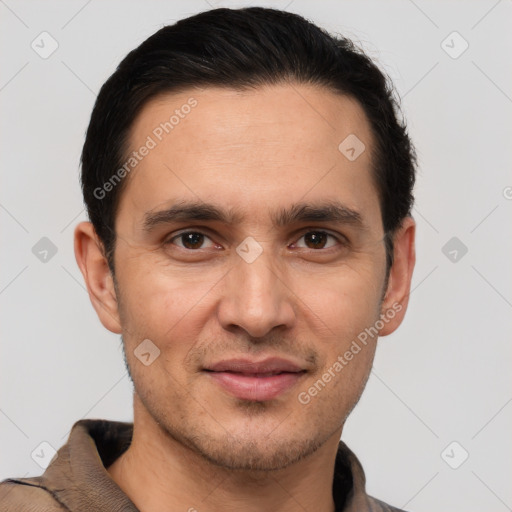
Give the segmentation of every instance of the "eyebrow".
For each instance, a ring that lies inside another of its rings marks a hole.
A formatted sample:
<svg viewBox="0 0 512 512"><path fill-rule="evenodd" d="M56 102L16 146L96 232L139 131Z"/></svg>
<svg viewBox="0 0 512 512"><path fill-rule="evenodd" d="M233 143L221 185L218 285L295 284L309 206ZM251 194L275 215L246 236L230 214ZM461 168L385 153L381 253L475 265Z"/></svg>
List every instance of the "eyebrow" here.
<svg viewBox="0 0 512 512"><path fill-rule="evenodd" d="M145 213L142 225L145 232L151 232L155 227L173 222L216 221L226 224L239 224L245 219L245 215L239 210L234 208L224 208L213 204L200 201L180 201L169 208L158 211L151 210ZM336 201L317 203L296 203L287 208L283 208L271 213L271 220L274 227L283 227L289 225L307 222L328 222L352 225L361 228L365 227L362 217L360 213Z"/></svg>

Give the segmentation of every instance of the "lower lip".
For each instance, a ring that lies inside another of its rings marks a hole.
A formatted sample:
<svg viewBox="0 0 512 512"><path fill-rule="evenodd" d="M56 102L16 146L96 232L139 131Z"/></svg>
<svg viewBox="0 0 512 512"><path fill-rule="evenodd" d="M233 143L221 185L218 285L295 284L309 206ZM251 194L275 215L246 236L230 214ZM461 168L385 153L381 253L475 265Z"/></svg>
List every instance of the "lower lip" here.
<svg viewBox="0 0 512 512"><path fill-rule="evenodd" d="M273 399L277 397L294 386L302 377L305 372L291 373L283 373L271 376L260 377L229 372L207 372L221 387L237 398L246 400L261 401L265 401Z"/></svg>

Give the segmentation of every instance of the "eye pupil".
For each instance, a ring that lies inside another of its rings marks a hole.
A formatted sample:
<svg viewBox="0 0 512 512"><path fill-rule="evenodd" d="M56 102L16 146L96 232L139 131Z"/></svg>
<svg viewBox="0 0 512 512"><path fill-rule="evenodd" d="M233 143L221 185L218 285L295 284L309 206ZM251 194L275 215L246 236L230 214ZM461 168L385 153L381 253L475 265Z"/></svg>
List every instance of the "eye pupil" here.
<svg viewBox="0 0 512 512"><path fill-rule="evenodd" d="M313 245L313 248L317 248L325 245L326 239L327 239L327 235L326 233L316 232L311 232L304 235L305 241L307 245L310 243Z"/></svg>
<svg viewBox="0 0 512 512"><path fill-rule="evenodd" d="M182 235L181 236L183 244L185 247L194 249L198 248L203 244L204 240L204 236L200 233L186 233Z"/></svg>

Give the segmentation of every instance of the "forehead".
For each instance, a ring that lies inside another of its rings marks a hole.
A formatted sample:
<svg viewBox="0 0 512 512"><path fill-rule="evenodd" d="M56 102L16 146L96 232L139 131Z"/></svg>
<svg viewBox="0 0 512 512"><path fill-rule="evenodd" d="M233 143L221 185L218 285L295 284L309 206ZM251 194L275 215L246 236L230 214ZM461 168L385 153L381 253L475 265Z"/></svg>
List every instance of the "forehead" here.
<svg viewBox="0 0 512 512"><path fill-rule="evenodd" d="M131 146L135 147L151 134L159 144L170 145L176 140L189 136L190 141L221 152L237 142L248 143L253 146L278 146L295 142L295 148L316 149L320 145L337 149L340 137L357 131L360 137L369 143L371 137L370 128L365 114L359 103L351 97L333 92L325 87L292 83L276 85L267 85L241 90L215 87L192 89L178 93L162 94L152 99L145 105L133 124L130 136ZM175 143L174 152L185 152L185 148Z"/></svg>
<svg viewBox="0 0 512 512"><path fill-rule="evenodd" d="M149 147L132 172L121 198L120 207L129 200L133 211L147 210L169 202L173 198L186 198L222 202L263 211L272 204L317 198L344 200L348 207L374 208L376 197L371 169L372 136L370 126L362 108L355 100L318 86L293 84L282 84L243 90L211 87L161 95L148 102L133 123L129 140L130 152ZM345 140L359 144L355 150L366 149L355 159L347 158Z"/></svg>

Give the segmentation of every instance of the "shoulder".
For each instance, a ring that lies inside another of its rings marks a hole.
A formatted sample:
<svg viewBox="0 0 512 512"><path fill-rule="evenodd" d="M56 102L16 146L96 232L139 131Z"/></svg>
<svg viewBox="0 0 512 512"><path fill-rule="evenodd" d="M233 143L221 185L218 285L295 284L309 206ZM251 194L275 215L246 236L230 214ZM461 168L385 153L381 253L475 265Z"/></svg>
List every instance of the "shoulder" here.
<svg viewBox="0 0 512 512"><path fill-rule="evenodd" d="M68 509L59 504L50 493L42 486L37 477L32 478L10 478L0 482L0 512L62 512Z"/></svg>
<svg viewBox="0 0 512 512"><path fill-rule="evenodd" d="M375 498L368 496L368 500L370 508L369 510L373 512L406 512L406 511L389 505Z"/></svg>

